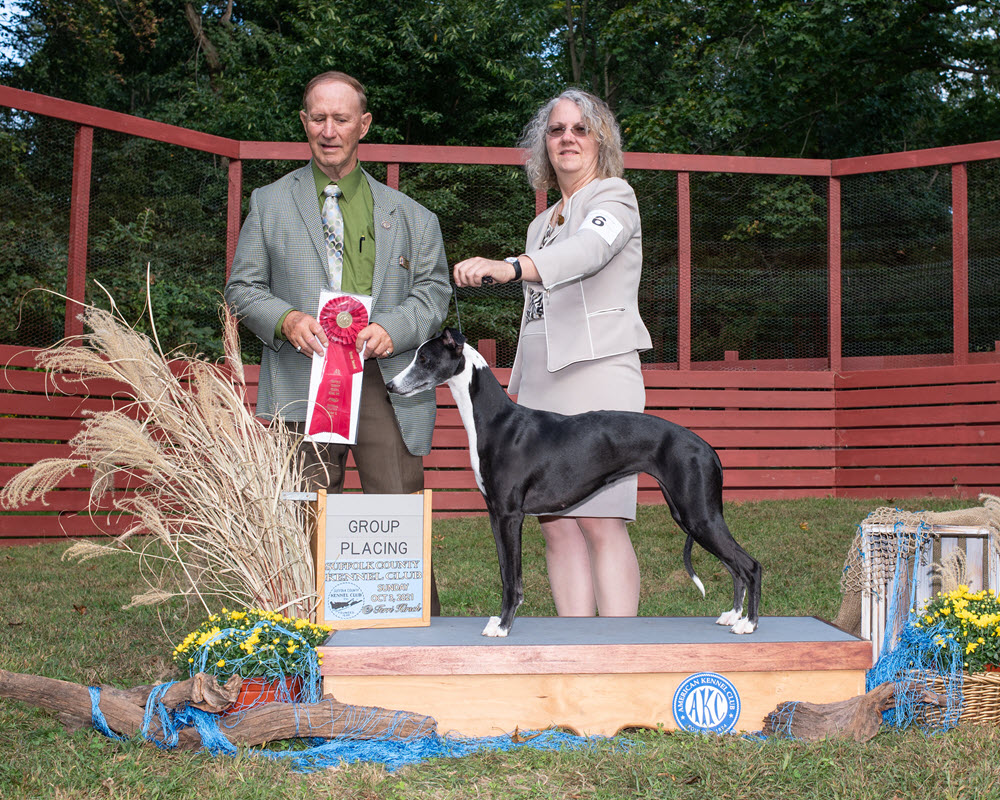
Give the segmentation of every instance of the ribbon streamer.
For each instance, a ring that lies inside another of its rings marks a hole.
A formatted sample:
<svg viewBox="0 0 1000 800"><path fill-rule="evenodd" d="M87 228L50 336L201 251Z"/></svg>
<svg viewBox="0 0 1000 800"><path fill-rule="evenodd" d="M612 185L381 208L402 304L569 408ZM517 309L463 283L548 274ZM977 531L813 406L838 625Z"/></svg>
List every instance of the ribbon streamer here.
<svg viewBox="0 0 1000 800"><path fill-rule="evenodd" d="M320 312L319 321L329 340L324 362L323 375L316 394L314 409L308 434L331 433L349 439L353 390L353 377L363 371L363 364L356 351L357 336L368 323L367 309L353 297L341 296L328 301Z"/></svg>

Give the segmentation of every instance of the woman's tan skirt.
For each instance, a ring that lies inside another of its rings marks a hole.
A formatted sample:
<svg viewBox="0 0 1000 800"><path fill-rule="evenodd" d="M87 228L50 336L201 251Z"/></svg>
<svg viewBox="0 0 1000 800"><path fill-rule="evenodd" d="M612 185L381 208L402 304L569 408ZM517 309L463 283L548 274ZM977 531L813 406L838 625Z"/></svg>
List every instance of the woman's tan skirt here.
<svg viewBox="0 0 1000 800"><path fill-rule="evenodd" d="M577 362L555 372L547 371L547 347L543 319L527 323L520 344L522 351L522 372L517 402L523 406L566 414L574 414L594 410L622 410L642 412L645 406L645 392L639 357L636 351L589 361ZM635 520L638 476L628 476L598 491L576 505L559 512L552 512L552 516L593 517L612 517Z"/></svg>

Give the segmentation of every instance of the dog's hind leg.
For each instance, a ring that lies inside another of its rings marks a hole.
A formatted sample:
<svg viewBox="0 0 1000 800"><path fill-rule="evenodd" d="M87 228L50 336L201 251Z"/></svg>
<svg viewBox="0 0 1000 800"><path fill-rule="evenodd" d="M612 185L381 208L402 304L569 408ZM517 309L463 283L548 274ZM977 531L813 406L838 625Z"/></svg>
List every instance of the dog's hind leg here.
<svg viewBox="0 0 1000 800"><path fill-rule="evenodd" d="M730 626L734 634L752 633L757 628L761 580L761 566L736 541L729 530L721 511L721 501L706 500L702 495L700 502L691 502L693 484L686 485L688 502L680 506L661 482L661 488L675 520L685 533L722 562L731 575L733 582L733 607L716 620L717 624ZM744 599L747 603L747 616L743 616Z"/></svg>
<svg viewBox="0 0 1000 800"><path fill-rule="evenodd" d="M500 617L491 617L481 635L492 637L506 637L511 629L517 609L523 603L523 592L521 554L521 546L523 514L520 510L511 510L500 512L490 509L490 518L497 549L502 586L502 601Z"/></svg>
<svg viewBox="0 0 1000 800"><path fill-rule="evenodd" d="M688 521L688 530L703 548L719 559L730 573L733 580L733 607L716 620L717 624L729 626L734 634L753 633L757 626L761 579L761 567L734 539L726 524L721 512L715 512L706 520ZM747 613L744 617L744 601L747 605Z"/></svg>
<svg viewBox="0 0 1000 800"><path fill-rule="evenodd" d="M699 542L710 553L717 556L730 573L733 580L733 608L716 619L716 624L730 626L733 633L740 634L751 633L757 628L761 578L761 568L759 563L746 553L733 537L720 514L718 519L710 525L708 535L700 537L695 535ZM744 617L744 602L746 602L746 614Z"/></svg>

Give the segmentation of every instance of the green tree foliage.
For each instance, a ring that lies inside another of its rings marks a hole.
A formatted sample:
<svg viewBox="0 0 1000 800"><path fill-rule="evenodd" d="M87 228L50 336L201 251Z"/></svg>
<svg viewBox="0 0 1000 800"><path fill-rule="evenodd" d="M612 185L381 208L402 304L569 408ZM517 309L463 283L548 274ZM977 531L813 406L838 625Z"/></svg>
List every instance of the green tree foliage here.
<svg viewBox="0 0 1000 800"><path fill-rule="evenodd" d="M975 0L969 3L940 0L714 0L710 4L681 0L637 0L613 12L596 36L608 60L617 65L617 74L611 81L632 149L673 152L835 158L975 141L982 138L983 123L995 130L1000 120L1000 66L996 57L1000 10L992 0ZM960 118L974 108L978 117L960 125Z"/></svg>
<svg viewBox="0 0 1000 800"><path fill-rule="evenodd" d="M832 158L993 139L1000 125L997 47L1000 7L994 0L502 0L12 0L17 12L0 21L0 83L233 138L270 141L302 140L298 111L304 82L323 69L343 69L365 82L374 119L368 142L512 146L534 108L565 85L578 84L608 98L622 124L627 149L640 151ZM96 133L89 272L122 297L139 294L149 263L159 318L169 340L217 353L216 291L223 282L227 165L223 159ZM805 340L825 325L821 255L825 223L825 183L806 179L696 175L692 180L696 236L697 357L718 358L725 348L780 358L779 339ZM61 326L60 303L40 297L17 303L27 287L63 290L72 128L40 118L0 111L0 307L36 326L42 344ZM534 206L532 193L517 168L403 166L401 188L440 214L450 261L476 254L502 256L519 249ZM867 223L864 202L889 210L882 222L918 239L932 229L934 242L912 244L921 254L914 264L937 262L949 221L948 196L932 176L916 175L844 192L845 266L863 275L871 264L890 275L898 266L900 248ZM632 173L642 209L645 238L644 316L658 344L653 361L676 358L676 187L672 177ZM516 291L463 293L463 322L473 333L511 343L519 304ZM976 178L972 282L983 302L974 319L988 320L992 270L987 239L996 182ZM243 185L249 190L290 168L291 164L245 164ZM995 339L991 323L978 322L977 343ZM23 237L30 207L32 236ZM6 341L23 335L4 330Z"/></svg>

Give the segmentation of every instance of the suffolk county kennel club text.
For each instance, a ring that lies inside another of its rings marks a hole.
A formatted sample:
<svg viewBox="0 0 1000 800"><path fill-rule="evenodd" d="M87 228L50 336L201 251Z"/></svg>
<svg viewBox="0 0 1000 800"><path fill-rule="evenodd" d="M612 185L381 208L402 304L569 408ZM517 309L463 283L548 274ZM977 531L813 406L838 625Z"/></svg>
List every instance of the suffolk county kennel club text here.
<svg viewBox="0 0 1000 800"><path fill-rule="evenodd" d="M350 562L343 563L337 562L328 563L325 573L326 581L408 581L422 578L421 561L417 560L393 560L389 561Z"/></svg>

